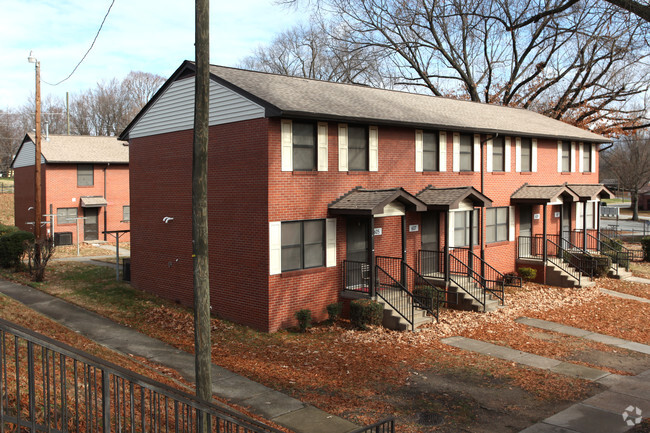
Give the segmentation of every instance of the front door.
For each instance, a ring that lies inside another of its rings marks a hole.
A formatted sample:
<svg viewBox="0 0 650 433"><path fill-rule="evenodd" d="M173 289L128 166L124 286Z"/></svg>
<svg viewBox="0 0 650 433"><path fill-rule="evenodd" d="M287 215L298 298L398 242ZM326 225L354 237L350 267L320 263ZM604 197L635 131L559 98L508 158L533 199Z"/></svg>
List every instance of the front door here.
<svg viewBox="0 0 650 433"><path fill-rule="evenodd" d="M425 275L431 275L438 272L441 272L440 268L439 233L439 212L428 212L422 214L421 224L422 226L421 240L420 271Z"/></svg>
<svg viewBox="0 0 650 433"><path fill-rule="evenodd" d="M84 208L84 240L89 241L98 240L98 214L99 208Z"/></svg>
<svg viewBox="0 0 650 433"><path fill-rule="evenodd" d="M568 248L568 244L567 241L570 241L571 235L570 237L571 223L571 202L563 202L562 207L561 233L562 241L563 239L562 246L564 249Z"/></svg>
<svg viewBox="0 0 650 433"><path fill-rule="evenodd" d="M360 219L348 218L346 229L346 242L347 248L346 257L348 261L347 276L347 288L353 287L357 290L361 287L369 287L370 270L368 248L369 250L368 239L368 221L365 219Z"/></svg>
<svg viewBox="0 0 650 433"><path fill-rule="evenodd" d="M528 205L521 205L519 208L519 221L520 225L519 230L519 257L527 257L531 256L533 244L532 231L532 207Z"/></svg>

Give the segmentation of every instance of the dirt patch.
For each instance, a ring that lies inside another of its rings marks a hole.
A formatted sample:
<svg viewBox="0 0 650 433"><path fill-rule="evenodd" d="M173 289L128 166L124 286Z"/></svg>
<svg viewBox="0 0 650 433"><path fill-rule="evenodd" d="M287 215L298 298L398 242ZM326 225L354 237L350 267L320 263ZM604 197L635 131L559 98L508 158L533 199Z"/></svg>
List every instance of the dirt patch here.
<svg viewBox="0 0 650 433"><path fill-rule="evenodd" d="M638 374L650 369L650 356L640 353L621 349L610 352L605 352L597 350L589 349L570 354L566 359L568 361L575 361L599 368L605 367L605 368L617 370L634 375Z"/></svg>
<svg viewBox="0 0 650 433"><path fill-rule="evenodd" d="M14 215L14 194L0 193L0 224L12 226L15 224Z"/></svg>

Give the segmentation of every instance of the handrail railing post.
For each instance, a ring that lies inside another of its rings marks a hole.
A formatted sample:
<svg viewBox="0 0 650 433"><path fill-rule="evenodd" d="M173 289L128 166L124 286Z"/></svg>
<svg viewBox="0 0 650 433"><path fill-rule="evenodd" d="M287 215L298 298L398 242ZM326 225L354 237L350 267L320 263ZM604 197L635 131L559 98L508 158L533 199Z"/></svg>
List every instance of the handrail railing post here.
<svg viewBox="0 0 650 433"><path fill-rule="evenodd" d="M102 404L103 426L103 433L111 433L110 414L110 374L106 370L102 368L101 370L102 382Z"/></svg>

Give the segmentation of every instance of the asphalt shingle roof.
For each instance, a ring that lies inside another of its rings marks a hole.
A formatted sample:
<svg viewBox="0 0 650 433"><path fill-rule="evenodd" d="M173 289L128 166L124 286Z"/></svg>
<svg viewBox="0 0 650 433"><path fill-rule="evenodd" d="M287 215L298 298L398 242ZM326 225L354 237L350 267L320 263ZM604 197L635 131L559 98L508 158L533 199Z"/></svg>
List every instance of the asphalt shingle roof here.
<svg viewBox="0 0 650 433"><path fill-rule="evenodd" d="M357 85L335 83L211 65L211 73L227 85L234 86L255 99L280 111L279 116L305 116L327 120L340 120L384 123L480 132L539 137L547 137L588 141L603 143L611 140L588 131L525 109L515 108L391 90L380 89Z"/></svg>
<svg viewBox="0 0 650 433"><path fill-rule="evenodd" d="M372 215L382 213L386 205L396 200L410 206L420 207L417 210L423 211L427 209L422 202L401 188L374 190L355 188L332 202L328 207L332 211L343 213L347 212Z"/></svg>
<svg viewBox="0 0 650 433"><path fill-rule="evenodd" d="M531 185L525 184L511 195L511 200L529 200L531 201L536 200L542 202L546 202L555 201L558 197L564 193L573 196L576 200L578 197L575 192L568 188L566 184L558 185Z"/></svg>
<svg viewBox="0 0 650 433"><path fill-rule="evenodd" d="M471 198L476 202L482 203L482 206L490 206L492 201L471 186L464 187L442 188L435 188L430 186L416 195L417 198L423 201L427 205L432 207L452 209L457 208L460 203L467 198Z"/></svg>
<svg viewBox="0 0 650 433"><path fill-rule="evenodd" d="M129 150L127 141L120 141L115 137L93 136L63 135L49 135L49 141L43 137L41 141L41 152L47 163L129 163ZM30 134L28 134L30 139L34 142L35 138Z"/></svg>
<svg viewBox="0 0 650 433"><path fill-rule="evenodd" d="M582 199L590 199L592 200L604 194L604 198L610 198L614 197L614 194L602 184L568 184L567 186L574 192Z"/></svg>

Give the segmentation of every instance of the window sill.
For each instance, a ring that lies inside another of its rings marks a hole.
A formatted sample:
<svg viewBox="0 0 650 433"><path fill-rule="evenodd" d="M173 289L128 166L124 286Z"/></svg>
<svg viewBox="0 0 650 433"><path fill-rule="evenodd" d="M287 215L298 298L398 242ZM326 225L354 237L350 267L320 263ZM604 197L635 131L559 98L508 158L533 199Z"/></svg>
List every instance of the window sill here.
<svg viewBox="0 0 650 433"><path fill-rule="evenodd" d="M92 188L95 186L93 185L85 185L83 186L77 185L77 188Z"/></svg>
<svg viewBox="0 0 650 433"><path fill-rule="evenodd" d="M561 175L565 176L569 176L575 173L573 172L561 172Z"/></svg>
<svg viewBox="0 0 650 433"><path fill-rule="evenodd" d="M281 279L282 278L289 278L298 276L311 274L319 272L327 268L324 266L320 267L312 268L295 270L289 271L285 271L280 274Z"/></svg>
<svg viewBox="0 0 650 433"><path fill-rule="evenodd" d="M310 170L312 171L294 171L293 170L292 175L297 176L314 176L318 174L319 172L315 170Z"/></svg>
<svg viewBox="0 0 650 433"><path fill-rule="evenodd" d="M497 175L498 176L507 174L505 172L501 171L496 171L498 172L492 171L494 172L489 172L493 175Z"/></svg>
<svg viewBox="0 0 650 433"><path fill-rule="evenodd" d="M488 243L485 244L486 248L489 248L495 246L500 246L507 245L513 242L514 241L510 241L506 240L507 241L499 241Z"/></svg>
<svg viewBox="0 0 650 433"><path fill-rule="evenodd" d="M524 172L519 172L520 175L528 176L533 174L534 173L530 171L526 171Z"/></svg>
<svg viewBox="0 0 650 433"><path fill-rule="evenodd" d="M477 174L480 172L468 171L460 171L456 173L460 174L458 175L464 176Z"/></svg>
<svg viewBox="0 0 650 433"><path fill-rule="evenodd" d="M349 175L366 175L372 173L369 171L347 171L346 173Z"/></svg>
<svg viewBox="0 0 650 433"><path fill-rule="evenodd" d="M595 173L592 172L582 172L582 175L591 175Z"/></svg>

